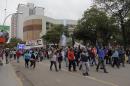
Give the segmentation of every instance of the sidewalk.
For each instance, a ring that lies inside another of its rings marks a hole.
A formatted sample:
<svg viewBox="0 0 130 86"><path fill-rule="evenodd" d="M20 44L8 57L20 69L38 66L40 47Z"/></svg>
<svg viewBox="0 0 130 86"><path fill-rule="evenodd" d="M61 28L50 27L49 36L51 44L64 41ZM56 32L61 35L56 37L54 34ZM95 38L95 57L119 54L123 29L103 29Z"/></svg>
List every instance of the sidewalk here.
<svg viewBox="0 0 130 86"><path fill-rule="evenodd" d="M0 66L0 86L23 86L19 78L17 77L13 68L11 65L12 64L5 64L2 66Z"/></svg>

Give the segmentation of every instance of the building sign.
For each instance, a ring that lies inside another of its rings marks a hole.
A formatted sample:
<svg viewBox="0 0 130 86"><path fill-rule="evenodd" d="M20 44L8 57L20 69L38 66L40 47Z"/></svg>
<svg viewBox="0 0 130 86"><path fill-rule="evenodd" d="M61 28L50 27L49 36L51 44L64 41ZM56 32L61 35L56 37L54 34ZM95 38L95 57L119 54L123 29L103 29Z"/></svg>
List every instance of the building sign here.
<svg viewBox="0 0 130 86"><path fill-rule="evenodd" d="M18 44L17 48L20 49L25 49L25 44Z"/></svg>

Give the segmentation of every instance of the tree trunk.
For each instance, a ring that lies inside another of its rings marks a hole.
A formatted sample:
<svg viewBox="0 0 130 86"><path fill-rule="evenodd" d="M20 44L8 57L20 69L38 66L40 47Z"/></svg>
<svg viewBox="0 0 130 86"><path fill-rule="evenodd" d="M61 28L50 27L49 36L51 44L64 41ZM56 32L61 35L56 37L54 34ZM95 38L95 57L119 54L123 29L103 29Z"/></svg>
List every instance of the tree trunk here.
<svg viewBox="0 0 130 86"><path fill-rule="evenodd" d="M126 34L124 22L122 17L121 19L121 26L122 34L123 42L124 50L126 50L126 44L127 46L126 41Z"/></svg>

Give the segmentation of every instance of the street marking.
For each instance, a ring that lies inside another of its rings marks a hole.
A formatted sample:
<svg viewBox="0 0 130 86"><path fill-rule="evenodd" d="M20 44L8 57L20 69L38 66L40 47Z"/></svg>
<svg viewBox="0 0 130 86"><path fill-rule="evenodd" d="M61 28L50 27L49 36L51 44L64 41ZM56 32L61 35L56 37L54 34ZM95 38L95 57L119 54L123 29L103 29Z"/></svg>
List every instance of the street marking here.
<svg viewBox="0 0 130 86"><path fill-rule="evenodd" d="M119 85L110 82L112 82L104 81L104 80L101 80L96 78L97 77L85 76L85 78L87 78L96 81L96 82L99 82L103 84L110 85L110 86L119 86ZM63 71L68 72L68 70L65 69L62 69ZM49 66L49 64L44 63L46 66ZM69 72L69 73L74 74L73 72ZM79 74L78 75L79 75ZM84 77L84 76L83 76Z"/></svg>

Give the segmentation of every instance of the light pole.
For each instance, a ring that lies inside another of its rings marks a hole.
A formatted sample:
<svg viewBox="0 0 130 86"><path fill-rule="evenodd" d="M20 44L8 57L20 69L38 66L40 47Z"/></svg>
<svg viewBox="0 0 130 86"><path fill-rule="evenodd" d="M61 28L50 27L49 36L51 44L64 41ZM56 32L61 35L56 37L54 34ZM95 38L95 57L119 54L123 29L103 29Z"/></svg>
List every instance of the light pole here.
<svg viewBox="0 0 130 86"><path fill-rule="evenodd" d="M3 28L5 28L5 23L8 18L9 17L15 14L24 14L22 13L18 12L20 13L12 13L6 16L3 22ZM7 44L9 42L9 38L8 40ZM10 30L10 32L11 32L11 31Z"/></svg>
<svg viewBox="0 0 130 86"><path fill-rule="evenodd" d="M3 28L5 24L5 23L9 16L10 16L14 14L24 14L22 13L11 13L13 14L9 14L9 15L5 17L3 24Z"/></svg>

